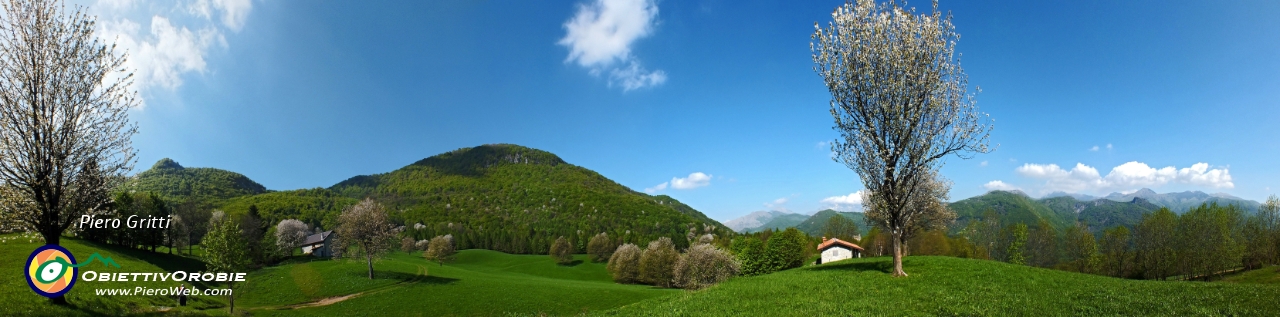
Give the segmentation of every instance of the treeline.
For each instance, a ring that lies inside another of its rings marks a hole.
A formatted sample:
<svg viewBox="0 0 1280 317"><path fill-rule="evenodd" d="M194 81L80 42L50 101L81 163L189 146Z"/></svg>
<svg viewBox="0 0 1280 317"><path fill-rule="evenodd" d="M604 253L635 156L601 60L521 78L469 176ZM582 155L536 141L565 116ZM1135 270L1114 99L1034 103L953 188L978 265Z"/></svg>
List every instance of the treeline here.
<svg viewBox="0 0 1280 317"><path fill-rule="evenodd" d="M220 210L210 210L198 201L190 201L178 204L169 203L158 194L151 192L128 193L122 192L114 195L112 204L91 214L96 219L113 221L119 219L119 227L110 225L82 228L78 225L73 226L70 232L88 241L156 252L162 247L170 254L198 255L195 247L202 244L205 238L217 224L232 223L237 224L240 244L237 248L243 252L250 267L262 267L276 262L292 254L296 245L281 245L277 232L278 225L262 217L256 206L250 205L245 213L237 215L228 214ZM128 223L130 219L149 221L145 226L130 228ZM289 233L294 236L300 235L304 237L314 231L309 230L301 233Z"/></svg>
<svg viewBox="0 0 1280 317"><path fill-rule="evenodd" d="M1039 267L1133 279L1197 279L1206 280L1240 269L1255 269L1267 265L1280 264L1280 200L1273 196L1252 215L1237 205L1203 204L1179 215L1166 208L1144 214L1134 227L1118 226L1106 228L1096 235L1083 222L1060 232L1043 220L1032 226L1021 223L1003 224L994 210L987 211L979 221L971 221L954 236L940 231L927 232L909 240L907 251L913 255L941 255L994 260ZM876 228L860 241L869 257L887 253L887 240Z"/></svg>

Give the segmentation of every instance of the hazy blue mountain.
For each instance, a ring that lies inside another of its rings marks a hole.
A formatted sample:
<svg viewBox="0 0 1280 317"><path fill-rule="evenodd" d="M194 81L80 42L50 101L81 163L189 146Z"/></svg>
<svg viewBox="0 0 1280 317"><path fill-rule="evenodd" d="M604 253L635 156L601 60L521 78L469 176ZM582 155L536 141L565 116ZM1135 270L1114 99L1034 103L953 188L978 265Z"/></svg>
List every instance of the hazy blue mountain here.
<svg viewBox="0 0 1280 317"><path fill-rule="evenodd" d="M1075 193L1068 193L1061 191L1056 191L1042 197L1042 199L1054 198L1059 197L1071 197L1077 200L1084 201L1089 201L1097 199L1098 197L1093 196L1085 194Z"/></svg>
<svg viewBox="0 0 1280 317"><path fill-rule="evenodd" d="M869 227L863 216L863 212L842 212L830 209L827 209L816 213L794 227L812 236L820 236L824 233L825 225L830 218L838 215L846 217L854 221L858 227L860 234L864 234L869 231Z"/></svg>
<svg viewBox="0 0 1280 317"><path fill-rule="evenodd" d="M1129 194L1113 193L1104 198L1108 200L1123 202L1131 201L1135 198L1142 198L1157 206L1166 207L1178 214L1205 203L1217 203L1221 205L1233 204L1242 207L1247 211L1256 211L1260 204L1256 201L1248 200L1223 193L1208 194L1200 191L1189 191L1174 193L1159 194L1147 188L1144 188Z"/></svg>
<svg viewBox="0 0 1280 317"><path fill-rule="evenodd" d="M811 217L808 215L792 213L783 213L774 211L775 216L767 222L759 226L744 229L738 232L749 233L763 231L767 229L781 230L790 227L795 227Z"/></svg>
<svg viewBox="0 0 1280 317"><path fill-rule="evenodd" d="M738 218L737 218L724 222L724 225L737 232L744 232L742 230L760 227L764 225L776 217L783 215L789 214L789 213L778 211L756 211Z"/></svg>

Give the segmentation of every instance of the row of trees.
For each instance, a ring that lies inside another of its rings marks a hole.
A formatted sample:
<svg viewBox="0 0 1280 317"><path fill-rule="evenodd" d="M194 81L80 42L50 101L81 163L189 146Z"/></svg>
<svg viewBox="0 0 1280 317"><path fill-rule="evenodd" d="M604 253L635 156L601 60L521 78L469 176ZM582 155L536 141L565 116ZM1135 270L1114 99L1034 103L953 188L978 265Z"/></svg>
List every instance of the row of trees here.
<svg viewBox="0 0 1280 317"><path fill-rule="evenodd" d="M689 289L699 289L719 283L739 274L741 270L740 263L728 252L713 244L714 237L708 234L698 237L684 253L677 252L675 245L670 238L663 237L648 243L647 247L642 250L637 245L629 243L617 247L609 257L607 268L617 283L636 283L652 285L660 287L677 287ZM594 254L591 259L596 259Z"/></svg>
<svg viewBox="0 0 1280 317"><path fill-rule="evenodd" d="M1043 219L1031 227L1021 223L1003 225L995 211L987 211L981 220L971 222L956 235L950 236L943 230L929 230L908 241L907 250L916 255L941 255L995 260L1040 267L1134 279L1209 279L1237 269L1255 269L1267 265L1280 264L1280 198L1272 196L1253 215L1234 205L1203 204L1180 215L1165 208L1143 215L1141 221L1133 227L1118 226L1099 231L1080 223L1059 231ZM867 256L886 255L888 238L874 227L860 242Z"/></svg>

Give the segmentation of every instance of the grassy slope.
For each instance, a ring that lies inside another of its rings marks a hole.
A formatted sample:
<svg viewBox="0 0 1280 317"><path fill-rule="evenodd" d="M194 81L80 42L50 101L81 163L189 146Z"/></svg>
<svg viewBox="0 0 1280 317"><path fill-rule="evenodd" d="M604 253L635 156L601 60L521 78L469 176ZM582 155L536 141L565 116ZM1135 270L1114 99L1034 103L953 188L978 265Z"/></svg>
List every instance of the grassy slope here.
<svg viewBox="0 0 1280 317"><path fill-rule="evenodd" d="M532 314L543 313L562 315L612 308L649 298L673 294L680 291L613 283L601 263L581 262L573 266L557 266L544 255L512 255L486 250L464 250L458 254L456 261L441 266L424 260L415 254L396 253L375 264L375 280L367 280L364 262L348 260L303 262L264 269L250 276L251 285L246 287L238 304L251 308L255 315L331 315L335 316L366 315L499 315L506 313ZM285 306L360 292L365 294L328 306L288 310Z"/></svg>
<svg viewBox="0 0 1280 317"><path fill-rule="evenodd" d="M1258 269L1252 270L1229 276L1221 280L1221 282L1231 283L1254 284L1267 284L1280 286L1280 266L1271 266Z"/></svg>
<svg viewBox="0 0 1280 317"><path fill-rule="evenodd" d="M648 300L597 314L623 316L668 315L719 316L759 315L764 316L829 316L844 315L899 316L968 315L981 316L1222 315L1274 315L1280 311L1280 287L1272 285L1256 285L1192 282L1135 281L1012 265L998 262L944 257L913 256L906 259L905 270L912 276L905 278L889 277L890 259L885 257L857 259L786 271L764 276L735 279L709 289L671 297Z"/></svg>
<svg viewBox="0 0 1280 317"><path fill-rule="evenodd" d="M139 286L162 288L177 286L175 282L106 282L78 280L68 295L69 307L50 305L48 300L31 291L21 273L21 269L26 267L25 261L32 250L43 244L42 240L25 238L16 234L0 235L0 267L7 268L7 275L0 282L0 315L47 315L70 316L95 315L117 315L127 313L146 313L155 311L160 307L178 306L174 298L157 296L95 296L94 290L100 288L130 288ZM122 268L104 267L96 262L80 269L82 273L91 270L102 273L111 272L159 272L183 270L190 272L203 270L203 263L193 259L165 254L156 254L145 251L124 249L112 246L104 246L63 237L61 245L69 250L80 261L84 261L95 252L115 260ZM225 300L217 297L192 296L185 308L172 310L171 314L182 312L204 314L192 309L214 309L225 305ZM215 309L209 313L220 314ZM200 285L204 289L210 286Z"/></svg>

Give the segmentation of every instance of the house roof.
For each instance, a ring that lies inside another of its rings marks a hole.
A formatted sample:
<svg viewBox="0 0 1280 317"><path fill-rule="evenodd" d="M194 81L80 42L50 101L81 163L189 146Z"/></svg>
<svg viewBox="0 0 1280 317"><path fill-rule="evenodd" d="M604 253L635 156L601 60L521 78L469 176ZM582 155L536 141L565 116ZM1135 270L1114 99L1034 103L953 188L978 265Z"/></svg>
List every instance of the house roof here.
<svg viewBox="0 0 1280 317"><path fill-rule="evenodd" d="M333 231L331 230L307 236L303 243L300 245L311 245L315 244L322 243L331 235Z"/></svg>
<svg viewBox="0 0 1280 317"><path fill-rule="evenodd" d="M817 249L821 251L829 248L835 246L841 246L849 249L864 250L863 248L855 244L838 239L834 238L828 239L824 238L824 241L818 245Z"/></svg>

